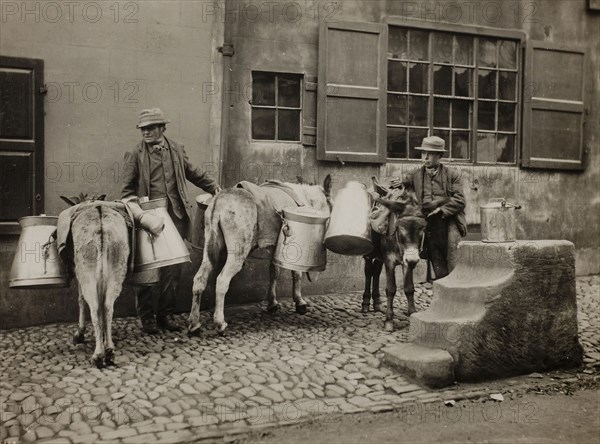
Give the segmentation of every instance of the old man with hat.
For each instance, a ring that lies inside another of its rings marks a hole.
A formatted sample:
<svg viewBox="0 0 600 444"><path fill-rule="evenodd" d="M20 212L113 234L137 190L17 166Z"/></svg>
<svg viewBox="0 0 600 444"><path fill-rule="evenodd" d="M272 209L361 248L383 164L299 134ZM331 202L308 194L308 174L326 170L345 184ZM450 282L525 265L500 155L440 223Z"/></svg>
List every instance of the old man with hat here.
<svg viewBox="0 0 600 444"><path fill-rule="evenodd" d="M457 245L460 239L466 235L467 229L464 210L466 204L463 192L460 172L456 169L448 167L441 163L441 159L446 151L445 142L442 138L433 136L423 138L421 146L414 149L421 151L423 165L410 173L403 179L396 179L392 181L392 187L403 185L415 191L416 197L428 222L425 232L424 251L428 261L428 281L434 280L430 273L432 267L435 279L442 278L451 272L455 266Z"/></svg>
<svg viewBox="0 0 600 444"><path fill-rule="evenodd" d="M169 214L180 234L186 239L190 225L190 215L192 206L188 200L186 180L209 193L215 194L221 190L216 182L199 168L190 162L183 145L165 136L166 125L170 122L159 108L141 110L137 127L141 132L142 139L133 150L125 154L125 166L121 194L122 199L133 196L147 197L151 200L167 197ZM160 282L154 286L145 286L138 289L136 300L136 307L143 331L149 334L159 333L158 327L171 331L181 330L170 318L174 310L178 283L181 277L181 265L160 268ZM156 298L156 313L153 307Z"/></svg>

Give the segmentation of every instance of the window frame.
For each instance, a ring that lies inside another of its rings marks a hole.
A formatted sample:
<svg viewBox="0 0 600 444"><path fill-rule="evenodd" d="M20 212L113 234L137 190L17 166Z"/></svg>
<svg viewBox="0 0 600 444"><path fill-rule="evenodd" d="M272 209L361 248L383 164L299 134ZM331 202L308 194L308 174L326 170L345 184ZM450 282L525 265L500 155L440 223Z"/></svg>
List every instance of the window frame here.
<svg viewBox="0 0 600 444"><path fill-rule="evenodd" d="M432 32L444 32L461 35L474 36L474 58L473 75L471 87L475 88L478 84L479 67L478 62L478 38L487 38L513 40L518 43L516 76L515 133L514 149L515 155L513 162L481 162L477 160L477 150L476 146L478 129L478 93L473 95L470 122L470 146L469 159L463 159L449 160L450 163L458 165L474 165L515 167L520 165L521 159L523 103L522 93L524 73L526 68L523 58L523 53L526 47L526 32L515 29L504 29L475 25L466 25L416 19L394 16L383 17L383 22L389 27L397 27ZM428 62L428 98L434 99L435 95L433 91L433 67L435 63L432 57ZM387 143L386 145L386 163L419 163L420 159L408 159L409 151L406 158L395 158L387 157ZM428 132L431 133L433 125L434 100L428 100ZM429 42L429 49L431 53L433 43L430 37ZM499 103L500 98L496 97L493 103ZM500 131L496 128L493 133L498 135ZM494 72L501 72L500 68L496 67ZM454 100L454 96L448 96L449 100ZM387 117L386 119L386 139L387 135Z"/></svg>
<svg viewBox="0 0 600 444"><path fill-rule="evenodd" d="M272 74L275 75L275 105L254 105L252 95L248 101L250 108L250 118L249 133L250 141L254 143L275 143L292 144L297 145L303 143L303 133L304 127L303 123L304 105L304 95L305 73L301 72L285 71L261 69L250 69L251 87L251 95L254 90L254 81L253 77L254 73ZM253 120L253 109L275 109L275 129L276 139L255 139L252 132ZM300 81L298 91L300 104L299 107L282 107L278 106L278 80L280 75L287 75L298 76ZM278 109L299 111L298 126L298 140L278 140Z"/></svg>

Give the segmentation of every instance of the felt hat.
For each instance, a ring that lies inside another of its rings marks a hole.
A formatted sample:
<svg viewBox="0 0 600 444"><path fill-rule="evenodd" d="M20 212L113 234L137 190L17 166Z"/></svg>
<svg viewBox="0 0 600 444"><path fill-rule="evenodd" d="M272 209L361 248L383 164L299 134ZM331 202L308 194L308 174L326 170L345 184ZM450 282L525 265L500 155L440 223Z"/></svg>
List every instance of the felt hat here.
<svg viewBox="0 0 600 444"><path fill-rule="evenodd" d="M151 125L162 124L166 124L171 122L167 119L166 119L162 110L158 108L154 108L150 109L145 109L140 112L138 124L135 127L140 128L146 127Z"/></svg>
<svg viewBox="0 0 600 444"><path fill-rule="evenodd" d="M416 147L413 149L417 150L436 153L443 153L448 151L445 148L445 141L441 138L436 136L424 137L420 147Z"/></svg>

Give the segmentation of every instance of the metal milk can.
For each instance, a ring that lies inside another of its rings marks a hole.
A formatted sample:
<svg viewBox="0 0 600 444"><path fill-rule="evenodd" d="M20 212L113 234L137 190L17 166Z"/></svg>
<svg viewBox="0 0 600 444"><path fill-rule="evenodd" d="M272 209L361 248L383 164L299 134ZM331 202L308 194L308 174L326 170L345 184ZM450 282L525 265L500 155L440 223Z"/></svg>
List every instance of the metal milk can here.
<svg viewBox="0 0 600 444"><path fill-rule="evenodd" d="M504 198L492 198L488 203L480 206L482 242L513 242L516 238L516 229L515 210L522 207L507 202Z"/></svg>
<svg viewBox="0 0 600 444"><path fill-rule="evenodd" d="M11 269L9 284L10 288L48 288L67 287L69 284L65 266L59 258L57 246L55 241L50 242L57 225L58 217L41 215L23 217L18 220L22 228Z"/></svg>
<svg viewBox="0 0 600 444"><path fill-rule="evenodd" d="M330 250L341 255L364 255L372 252L371 229L369 217L371 203L371 199L364 184L354 181L350 181L337 193L325 237L324 245Z"/></svg>
<svg viewBox="0 0 600 444"><path fill-rule="evenodd" d="M190 262L190 257L189 252L182 238L169 215L167 209L167 198L162 198L140 203L142 210L163 218L164 222L164 229L158 236L154 236L142 228L137 229L137 252L135 260L135 271L139 272L186 262Z"/></svg>
<svg viewBox="0 0 600 444"><path fill-rule="evenodd" d="M274 263L280 267L300 272L323 271L326 265L326 251L323 241L326 223L329 218L328 214L309 207L288 207L283 210L284 221L279 236L274 256Z"/></svg>

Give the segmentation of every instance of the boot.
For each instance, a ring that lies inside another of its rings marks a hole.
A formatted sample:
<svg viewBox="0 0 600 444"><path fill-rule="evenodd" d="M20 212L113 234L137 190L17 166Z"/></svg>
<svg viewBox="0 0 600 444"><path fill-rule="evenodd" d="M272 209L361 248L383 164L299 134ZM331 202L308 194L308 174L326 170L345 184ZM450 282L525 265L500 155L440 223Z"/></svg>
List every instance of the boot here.
<svg viewBox="0 0 600 444"><path fill-rule="evenodd" d="M153 335L159 333L159 331L155 320L154 317L148 317L150 318L146 318L140 319L142 325L142 329L144 333L151 335Z"/></svg>
<svg viewBox="0 0 600 444"><path fill-rule="evenodd" d="M160 315L158 316L157 317L157 323L158 327L159 327L170 332L178 332L182 331L182 328L173 322L168 315Z"/></svg>

